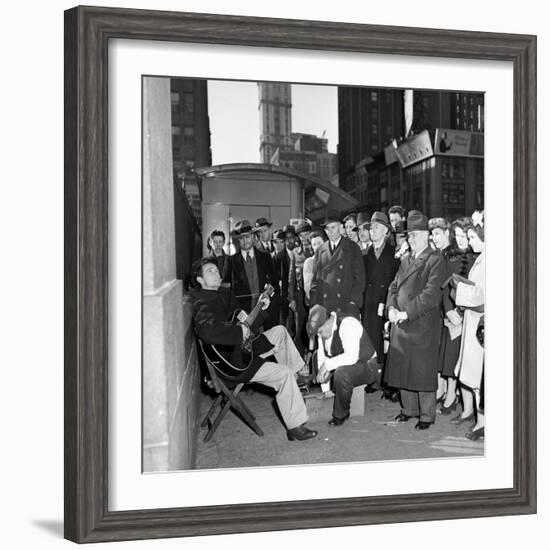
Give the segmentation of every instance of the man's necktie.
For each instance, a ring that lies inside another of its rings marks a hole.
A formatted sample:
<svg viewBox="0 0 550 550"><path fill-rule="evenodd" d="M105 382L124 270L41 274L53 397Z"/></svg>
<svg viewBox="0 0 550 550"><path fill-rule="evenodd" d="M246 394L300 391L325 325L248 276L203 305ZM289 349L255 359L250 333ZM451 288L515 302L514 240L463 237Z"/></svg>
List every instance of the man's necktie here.
<svg viewBox="0 0 550 550"><path fill-rule="evenodd" d="M246 262L249 263L251 262L251 256L249 252L247 252L246 255Z"/></svg>

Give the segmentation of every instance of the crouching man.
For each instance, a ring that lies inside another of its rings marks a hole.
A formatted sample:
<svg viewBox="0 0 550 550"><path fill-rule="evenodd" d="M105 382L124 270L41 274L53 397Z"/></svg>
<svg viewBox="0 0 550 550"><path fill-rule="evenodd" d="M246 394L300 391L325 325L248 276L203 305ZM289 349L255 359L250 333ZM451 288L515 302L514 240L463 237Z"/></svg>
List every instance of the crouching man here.
<svg viewBox="0 0 550 550"><path fill-rule="evenodd" d="M323 306L315 305L310 311L306 329L311 338L316 334L319 342L316 356L317 370L317 381L322 384L326 383L332 374L332 390L335 394L332 418L328 423L333 426L341 426L349 416L351 399L354 387L366 384L379 383L381 374L378 368L375 349L361 323L353 316L333 312L329 314Z"/></svg>
<svg viewBox="0 0 550 550"><path fill-rule="evenodd" d="M308 429L305 424L308 419L304 401L297 384L296 373L304 367L304 362L285 327L279 325L264 331L261 335L253 338L252 343L253 358L249 366L242 363L242 344L250 339L251 331L260 326L267 316L265 312L270 303L268 297L262 297L264 310L250 327L243 323L236 324L229 321L230 314L238 307L236 302L232 303L230 293L221 287L222 282L216 261L210 257L201 259L193 265L194 279L199 287L191 292L193 300L193 319L197 335L204 343L215 346L216 352L224 358L219 361L219 368L225 371L225 377L236 382L256 382L270 387L276 390L276 400L279 410L287 428L287 436L289 440L305 440L313 438L317 435L317 431ZM277 362L265 361L271 355L275 356ZM224 371L218 374L223 380Z"/></svg>

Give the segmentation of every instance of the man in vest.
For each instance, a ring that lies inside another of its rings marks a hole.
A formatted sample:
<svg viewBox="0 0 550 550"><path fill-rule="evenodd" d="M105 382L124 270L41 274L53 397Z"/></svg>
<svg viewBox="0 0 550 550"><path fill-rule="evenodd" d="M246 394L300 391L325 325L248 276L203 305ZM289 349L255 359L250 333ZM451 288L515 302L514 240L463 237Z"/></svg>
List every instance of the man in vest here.
<svg viewBox="0 0 550 550"><path fill-rule="evenodd" d="M316 356L317 372L317 381L322 384L327 382L332 374L332 390L335 394L332 418L328 424L332 426L341 426L349 416L351 398L354 387L379 381L380 375L377 366L375 349L360 321L353 316L335 312L329 313L322 305L315 305L311 309L307 324L307 330L310 337L317 335L318 341L318 347Z"/></svg>

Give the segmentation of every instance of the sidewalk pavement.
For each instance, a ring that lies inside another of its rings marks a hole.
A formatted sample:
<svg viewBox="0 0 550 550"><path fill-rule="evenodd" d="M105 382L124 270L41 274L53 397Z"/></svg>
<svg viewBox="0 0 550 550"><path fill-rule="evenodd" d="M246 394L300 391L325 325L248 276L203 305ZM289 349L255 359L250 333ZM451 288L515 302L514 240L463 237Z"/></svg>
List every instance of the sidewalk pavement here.
<svg viewBox="0 0 550 550"><path fill-rule="evenodd" d="M310 418L307 426L318 431L317 438L305 441L288 441L285 428L278 414L272 392L255 386L253 390L241 391L242 400L249 406L265 435L260 437L230 410L209 443L202 442L207 428L200 428L196 468L202 469L353 462L358 461L370 461L479 456L484 455L484 440L470 441L464 437L470 426L465 424L457 427L449 421L460 409L448 416L438 414L435 424L425 431L415 430L416 418L404 423L395 423L394 418L400 411L400 404L381 399L381 393L365 394L364 415L353 416L339 427L328 426L332 409L332 399L305 399ZM201 419L206 412L213 400L204 394L201 398Z"/></svg>

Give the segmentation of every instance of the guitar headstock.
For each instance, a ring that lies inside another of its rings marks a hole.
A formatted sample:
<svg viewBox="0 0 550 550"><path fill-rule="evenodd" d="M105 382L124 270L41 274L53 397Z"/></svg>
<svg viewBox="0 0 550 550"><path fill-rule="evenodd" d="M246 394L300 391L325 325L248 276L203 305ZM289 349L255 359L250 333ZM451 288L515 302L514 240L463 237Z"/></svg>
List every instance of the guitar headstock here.
<svg viewBox="0 0 550 550"><path fill-rule="evenodd" d="M274 293L274 288L272 285L268 284L266 284L264 288L264 290L261 297L271 297Z"/></svg>

